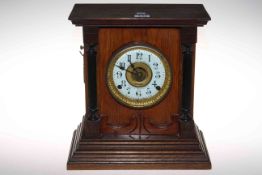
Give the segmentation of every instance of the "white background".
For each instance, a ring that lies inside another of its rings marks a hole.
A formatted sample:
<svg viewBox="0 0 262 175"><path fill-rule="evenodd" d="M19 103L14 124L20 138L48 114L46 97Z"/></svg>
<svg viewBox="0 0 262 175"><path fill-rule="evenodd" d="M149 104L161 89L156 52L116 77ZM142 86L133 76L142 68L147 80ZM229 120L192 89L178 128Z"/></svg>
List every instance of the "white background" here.
<svg viewBox="0 0 262 175"><path fill-rule="evenodd" d="M188 1L143 1L143 3L203 3L212 19L205 27L199 29L196 62L195 107L195 120L204 134L213 166L212 170L151 170L141 171L137 170L121 171L66 171L66 163L73 131L80 122L84 111L84 89L82 69L82 58L78 51L82 41L81 28L73 26L67 19L75 1L9 1L5 0L0 2L0 174L4 175L15 174L77 174L118 175L123 174L142 175L171 174L262 174L262 152L262 127L261 103L262 97L262 68L261 27L262 5L261 1L217 1ZM141 3L141 1L122 1L122 2ZM89 4L92 1L76 1ZM97 0L93 2L106 2Z"/></svg>

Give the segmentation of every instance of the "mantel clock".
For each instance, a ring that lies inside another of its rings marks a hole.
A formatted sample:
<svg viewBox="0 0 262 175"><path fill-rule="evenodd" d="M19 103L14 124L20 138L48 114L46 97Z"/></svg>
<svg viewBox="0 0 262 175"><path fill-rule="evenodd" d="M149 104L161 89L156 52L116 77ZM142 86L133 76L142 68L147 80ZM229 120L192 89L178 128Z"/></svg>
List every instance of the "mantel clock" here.
<svg viewBox="0 0 262 175"><path fill-rule="evenodd" d="M81 123L74 133L67 165L67 169L205 169L211 168L211 164L202 133L194 123L193 110L194 76L195 50L197 34L197 27L205 25L210 19L203 5L199 4L75 4L69 18L75 26L83 26L83 43L84 73L86 108L86 112Z"/></svg>

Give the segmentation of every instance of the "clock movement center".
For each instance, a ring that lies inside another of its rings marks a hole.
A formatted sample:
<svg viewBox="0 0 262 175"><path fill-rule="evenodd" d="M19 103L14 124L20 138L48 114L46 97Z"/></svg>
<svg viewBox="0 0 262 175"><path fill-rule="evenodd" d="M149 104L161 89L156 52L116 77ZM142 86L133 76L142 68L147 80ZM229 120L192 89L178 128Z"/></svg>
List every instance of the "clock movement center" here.
<svg viewBox="0 0 262 175"><path fill-rule="evenodd" d="M147 64L139 62L135 62L137 63L133 63L133 66L130 65L127 69L126 76L127 79L130 84L136 87L143 87L147 85L151 80L152 76L152 72L150 68Z"/></svg>
<svg viewBox="0 0 262 175"><path fill-rule="evenodd" d="M146 79L147 75L146 69L145 71L143 68L139 67L140 68L136 68L134 72L133 70L134 73L132 75L133 80L135 80L139 82L140 82Z"/></svg>

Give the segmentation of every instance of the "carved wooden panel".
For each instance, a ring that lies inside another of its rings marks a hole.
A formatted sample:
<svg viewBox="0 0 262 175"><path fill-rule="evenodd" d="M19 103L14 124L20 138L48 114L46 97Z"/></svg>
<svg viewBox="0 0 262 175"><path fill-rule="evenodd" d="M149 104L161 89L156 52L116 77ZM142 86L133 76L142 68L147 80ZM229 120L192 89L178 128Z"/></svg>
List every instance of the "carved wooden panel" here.
<svg viewBox="0 0 262 175"><path fill-rule="evenodd" d="M97 66L98 94L98 107L102 118L101 125L101 132L104 134L173 134L177 135L179 131L179 125L177 121L177 117L180 112L181 108L182 67L180 39L180 33L179 29L169 28L100 28L98 32ZM140 42L149 44L160 50L164 54L170 65L172 73L172 85L166 97L161 102L154 106L147 109L132 109L124 106L117 102L111 95L106 84L107 80L106 79L107 66L110 59L115 51L130 42Z"/></svg>

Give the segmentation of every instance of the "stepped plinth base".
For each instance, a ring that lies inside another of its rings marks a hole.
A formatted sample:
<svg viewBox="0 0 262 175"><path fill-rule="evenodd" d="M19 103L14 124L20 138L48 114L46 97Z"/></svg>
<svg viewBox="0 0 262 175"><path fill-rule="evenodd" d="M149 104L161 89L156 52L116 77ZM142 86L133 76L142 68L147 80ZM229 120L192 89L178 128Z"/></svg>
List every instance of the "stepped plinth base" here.
<svg viewBox="0 0 262 175"><path fill-rule="evenodd" d="M211 169L211 164L202 133L192 121L190 122L182 122L180 127L184 129L180 136L175 137L171 136L154 136L144 135L140 136L136 135L123 135L117 136L109 135L101 136L101 138L95 139L87 139L81 138L82 133L81 124L74 133L67 165L67 170L76 170L83 169L81 170L94 169Z"/></svg>

